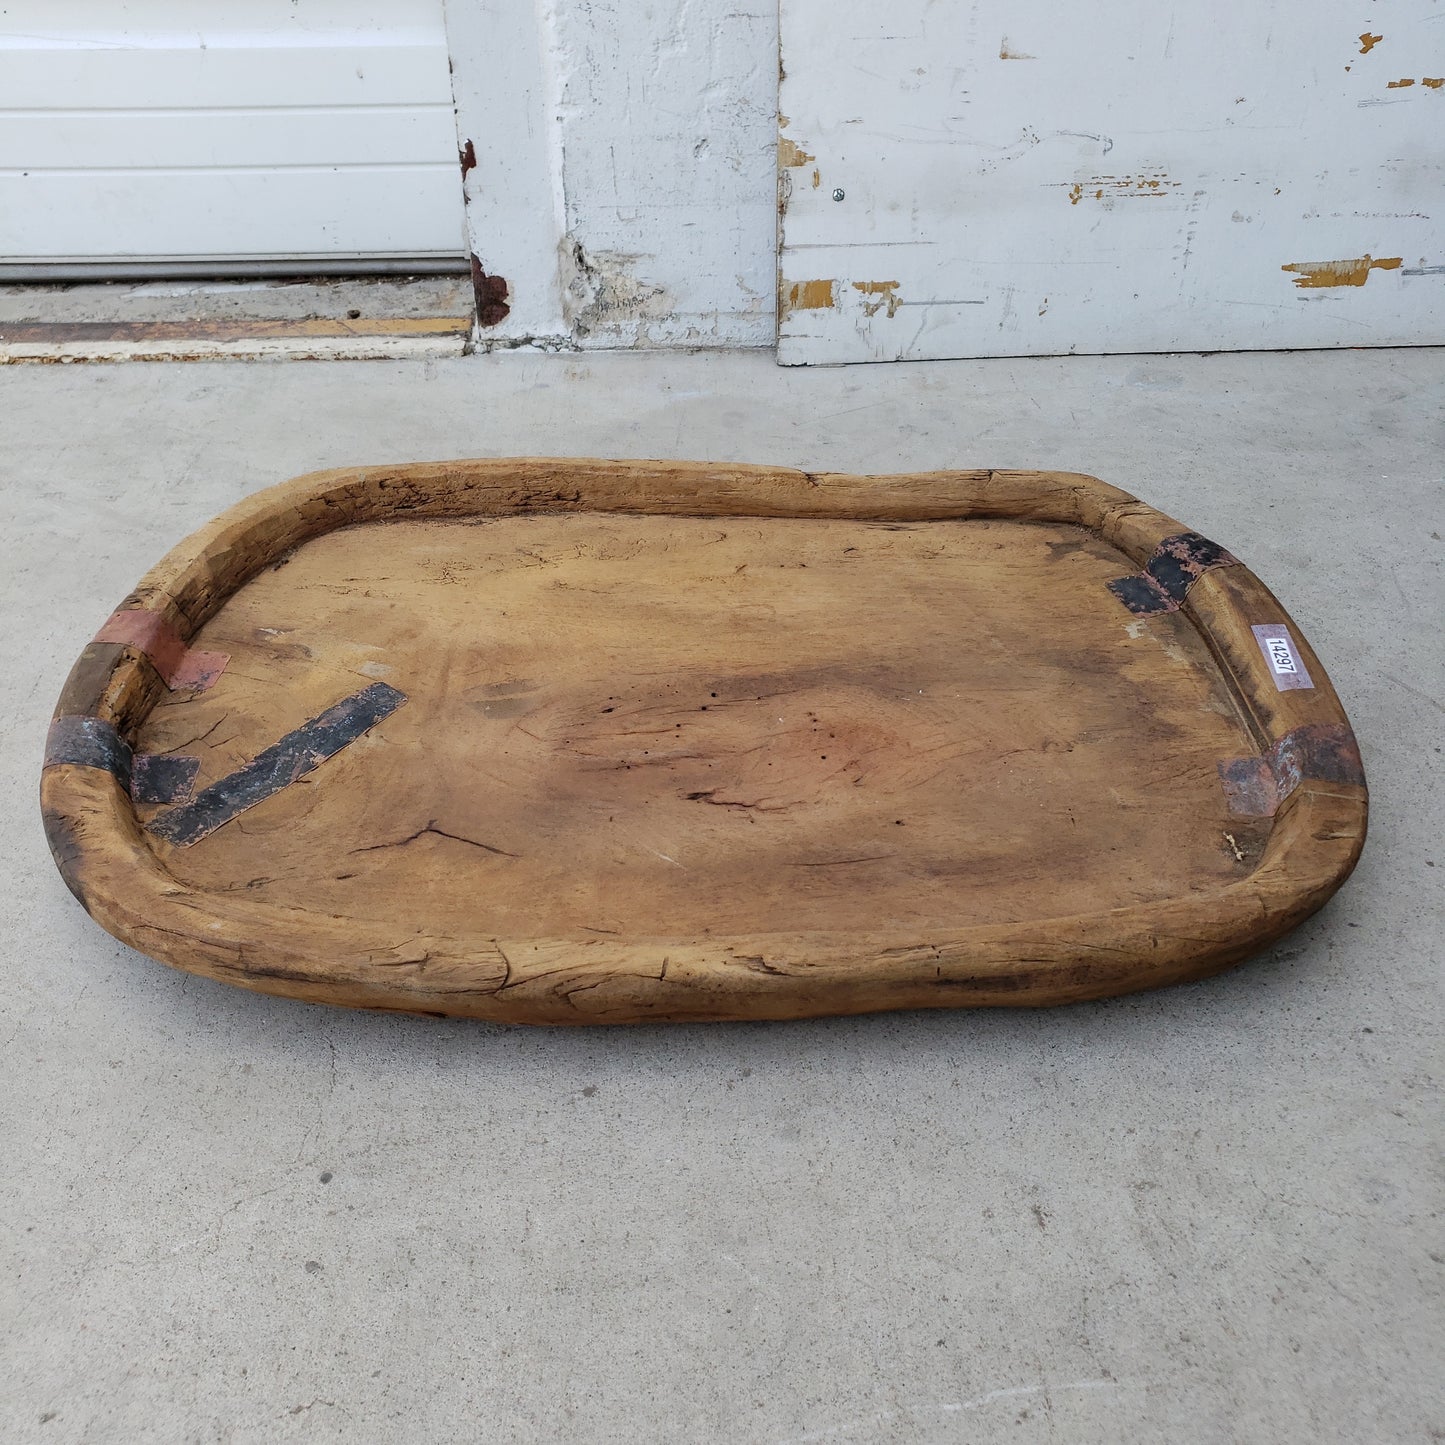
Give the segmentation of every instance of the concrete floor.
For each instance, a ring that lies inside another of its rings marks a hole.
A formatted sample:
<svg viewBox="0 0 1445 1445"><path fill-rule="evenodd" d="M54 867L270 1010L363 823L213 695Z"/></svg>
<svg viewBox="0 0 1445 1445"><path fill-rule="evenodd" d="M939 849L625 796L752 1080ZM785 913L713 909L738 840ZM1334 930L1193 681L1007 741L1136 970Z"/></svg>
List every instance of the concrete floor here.
<svg viewBox="0 0 1445 1445"><path fill-rule="evenodd" d="M0 855L13 911L3 941L0 1440L69 1442L718 1441L1400 1442L1441 1438L1440 1066L1441 838L1445 352L1413 351L981 362L779 372L765 354L479 357L411 362L8 367L0 375L0 465L5 540ZM43 846L34 794L45 721L70 661L144 568L184 534L248 492L307 469L360 462L526 452L727 458L858 470L987 465L1084 469L1134 491L1240 554L1277 590L1327 662L1360 736L1373 792L1373 832L1357 874L1321 916L1238 972L1188 988L1051 1012L903 1015L798 1024L549 1032L354 1014L268 999L167 971L110 940L67 895Z"/></svg>

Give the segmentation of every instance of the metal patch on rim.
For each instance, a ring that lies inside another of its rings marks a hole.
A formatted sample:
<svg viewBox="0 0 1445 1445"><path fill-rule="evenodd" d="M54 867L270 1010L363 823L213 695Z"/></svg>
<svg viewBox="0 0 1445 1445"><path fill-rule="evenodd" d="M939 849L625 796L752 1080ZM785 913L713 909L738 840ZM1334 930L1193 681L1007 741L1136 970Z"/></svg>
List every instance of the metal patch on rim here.
<svg viewBox="0 0 1445 1445"><path fill-rule="evenodd" d="M1195 581L1207 571L1220 566L1238 565L1238 560L1216 543L1193 531L1170 536L1161 542L1140 573L1110 581L1106 585L1131 612L1141 616L1149 616L1178 610Z"/></svg>
<svg viewBox="0 0 1445 1445"><path fill-rule="evenodd" d="M1217 767L1231 813L1242 816L1269 817L1305 781L1330 782L1364 786L1366 780L1358 745L1351 728L1342 724L1313 724L1301 726L1281 737L1265 755L1220 761Z"/></svg>
<svg viewBox="0 0 1445 1445"><path fill-rule="evenodd" d="M1176 613L1196 581L1215 566L1237 566L1240 560L1198 532L1179 532L1160 543L1142 571L1130 577L1117 577L1104 584L1137 617L1154 617L1161 613Z"/></svg>
<svg viewBox="0 0 1445 1445"><path fill-rule="evenodd" d="M170 690L204 691L215 683L229 661L229 654L190 649L174 628L161 613L142 608L116 611L96 634L94 641L135 647L147 657Z"/></svg>
<svg viewBox="0 0 1445 1445"><path fill-rule="evenodd" d="M111 724L93 716L69 715L52 720L48 733L43 767L68 765L95 768L111 774L135 802L145 804L174 804L189 798L199 767L199 758L188 755L137 754Z"/></svg>
<svg viewBox="0 0 1445 1445"><path fill-rule="evenodd" d="M128 793L131 786L133 755L131 747L111 724L93 716L64 716L53 719L48 730L43 767L70 765L99 769L112 775Z"/></svg>

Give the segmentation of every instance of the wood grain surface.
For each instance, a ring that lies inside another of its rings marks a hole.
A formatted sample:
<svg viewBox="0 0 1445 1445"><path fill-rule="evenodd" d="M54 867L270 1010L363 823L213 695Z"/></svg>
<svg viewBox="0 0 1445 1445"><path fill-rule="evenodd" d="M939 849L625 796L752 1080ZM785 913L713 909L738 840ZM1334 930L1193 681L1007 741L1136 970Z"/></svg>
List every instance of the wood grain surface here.
<svg viewBox="0 0 1445 1445"><path fill-rule="evenodd" d="M196 841L176 844L152 831L167 805L138 803L101 767L64 763L45 769L42 794L55 857L77 897L115 935L166 962L258 989L356 1006L555 1023L799 1016L898 1007L1061 1002L1198 977L1254 952L1321 905L1350 871L1365 835L1364 783L1304 776L1271 815L1241 815L1220 781L1221 763L1257 761L1297 729L1347 727L1323 667L1273 597L1243 565L1214 566L1190 582L1181 608L1135 616L1107 585L1138 570L1183 526L1090 477L985 471L871 479L699 464L516 460L358 470L305 477L251 499L175 550L122 606L157 610L190 645L231 659L207 691L170 691L137 648L94 643L77 665L56 714L112 723L138 755L198 758L197 790L214 786L360 689L382 682L407 699L373 726ZM1280 692L1250 626L1287 626L1316 685Z"/></svg>

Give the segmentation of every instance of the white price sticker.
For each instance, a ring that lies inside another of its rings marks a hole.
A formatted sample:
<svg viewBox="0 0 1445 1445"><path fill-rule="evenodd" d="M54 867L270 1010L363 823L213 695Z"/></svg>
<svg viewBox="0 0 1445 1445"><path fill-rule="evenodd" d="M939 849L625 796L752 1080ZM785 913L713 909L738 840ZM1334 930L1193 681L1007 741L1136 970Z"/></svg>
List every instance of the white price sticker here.
<svg viewBox="0 0 1445 1445"><path fill-rule="evenodd" d="M1314 685L1296 645L1287 628L1282 624L1254 625L1252 629L1278 690L1312 689Z"/></svg>

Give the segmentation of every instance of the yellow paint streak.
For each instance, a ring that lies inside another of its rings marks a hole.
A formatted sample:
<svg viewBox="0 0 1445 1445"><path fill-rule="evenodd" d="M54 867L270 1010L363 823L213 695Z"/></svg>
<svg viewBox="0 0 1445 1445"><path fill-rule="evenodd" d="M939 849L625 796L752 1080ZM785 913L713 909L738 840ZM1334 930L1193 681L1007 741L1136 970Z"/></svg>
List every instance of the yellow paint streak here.
<svg viewBox="0 0 1445 1445"><path fill-rule="evenodd" d="M1360 41L1360 54L1366 54L1377 44L1385 38L1381 35L1373 35L1368 32L1364 32L1358 37Z"/></svg>
<svg viewBox="0 0 1445 1445"><path fill-rule="evenodd" d="M1085 183L1075 182L1068 191L1070 203L1077 205L1086 193L1086 186L1095 201L1123 197L1139 197L1162 196L1179 187L1180 183L1170 179L1163 173L1133 176L1095 176Z"/></svg>
<svg viewBox="0 0 1445 1445"><path fill-rule="evenodd" d="M893 318L900 303L896 293L900 283L895 280L890 281L856 281L851 283L854 289L863 294L864 298L863 308L866 316L872 317L886 307L887 316Z"/></svg>
<svg viewBox="0 0 1445 1445"><path fill-rule="evenodd" d="M1291 263L1281 266L1282 271L1297 273L1293 284L1302 289L1310 289L1340 286L1364 286L1371 270L1396 270L1402 266L1402 257L1373 258L1366 256L1332 261Z"/></svg>
<svg viewBox="0 0 1445 1445"><path fill-rule="evenodd" d="M786 290L782 310L784 316L803 310L832 309L836 304L835 288L837 283L832 279L815 279L792 283Z"/></svg>
<svg viewBox="0 0 1445 1445"><path fill-rule="evenodd" d="M820 171L815 167L812 176L812 188L817 189L821 186L821 180Z"/></svg>
<svg viewBox="0 0 1445 1445"><path fill-rule="evenodd" d="M1412 78L1404 78L1399 80L1393 81L1387 83L1387 88L1404 88L1413 86L1416 81Z"/></svg>
<svg viewBox="0 0 1445 1445"><path fill-rule="evenodd" d="M778 163L780 168L792 168L805 166L814 161L815 157L807 152L795 142L785 137L780 137L778 145Z"/></svg>
<svg viewBox="0 0 1445 1445"><path fill-rule="evenodd" d="M1423 86L1434 89L1440 89L1445 86L1445 77L1423 77L1421 83Z"/></svg>

